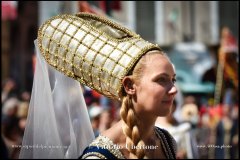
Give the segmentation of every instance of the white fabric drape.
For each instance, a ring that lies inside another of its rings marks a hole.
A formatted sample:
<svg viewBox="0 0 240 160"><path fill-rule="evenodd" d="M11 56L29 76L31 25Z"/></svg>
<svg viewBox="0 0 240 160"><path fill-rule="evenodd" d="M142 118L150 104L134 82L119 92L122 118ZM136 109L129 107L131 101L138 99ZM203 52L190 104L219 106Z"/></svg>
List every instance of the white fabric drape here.
<svg viewBox="0 0 240 160"><path fill-rule="evenodd" d="M93 130L91 125L81 87L79 82L64 75L48 65L40 53L37 43L35 39L35 46L37 54L37 61L32 92L26 128L25 130L19 158L55 158L78 158L94 138Z"/></svg>

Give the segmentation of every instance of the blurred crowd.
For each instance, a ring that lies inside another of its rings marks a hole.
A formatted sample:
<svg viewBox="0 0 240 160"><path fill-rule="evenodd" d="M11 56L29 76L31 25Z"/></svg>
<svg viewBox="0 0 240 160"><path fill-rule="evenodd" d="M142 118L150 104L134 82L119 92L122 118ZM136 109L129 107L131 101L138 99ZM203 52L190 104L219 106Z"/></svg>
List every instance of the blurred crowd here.
<svg viewBox="0 0 240 160"><path fill-rule="evenodd" d="M173 109L170 115L166 117L159 117L156 122L156 126L158 126L167 129L173 136L177 142L177 157L181 159L235 159L239 157L238 150L238 127L239 123L238 112L238 104L233 104L231 105L223 103L223 104L217 106L213 106L210 98L208 104L199 104L194 96L189 95L184 97L184 101L180 108L179 114L173 114L177 109L177 105L176 100L173 105Z"/></svg>
<svg viewBox="0 0 240 160"><path fill-rule="evenodd" d="M22 92L19 96L16 82L12 79L7 79L2 85L2 110L1 129L1 148L4 150L0 152L2 152L3 156L2 158L11 158L15 159L18 158L20 148L14 146L17 145L21 145L25 127L26 123L29 105L30 99L30 93L26 91Z"/></svg>
<svg viewBox="0 0 240 160"><path fill-rule="evenodd" d="M238 129L239 123L238 108L238 102L233 98L234 93L230 89L225 91L223 102L217 106L213 106L213 102L210 98L207 103L199 103L198 99L193 95L183 96L183 102L179 105L177 100L175 100L171 112L168 117L159 117L156 122L156 126L166 128L174 137L177 142L178 147L177 154L178 158L188 159L195 158L204 159L221 158L234 159L239 158L238 145ZM25 91L19 94L16 83L13 79L8 79L2 83L2 105L1 138L5 151L2 152L6 158L18 158L20 149L20 147L13 147L21 144L27 117L31 93ZM118 121L120 120L119 111L121 104L117 101L109 99L101 95L85 86L82 86L86 103L88 108L89 115L95 136L97 136L103 131L109 128Z"/></svg>

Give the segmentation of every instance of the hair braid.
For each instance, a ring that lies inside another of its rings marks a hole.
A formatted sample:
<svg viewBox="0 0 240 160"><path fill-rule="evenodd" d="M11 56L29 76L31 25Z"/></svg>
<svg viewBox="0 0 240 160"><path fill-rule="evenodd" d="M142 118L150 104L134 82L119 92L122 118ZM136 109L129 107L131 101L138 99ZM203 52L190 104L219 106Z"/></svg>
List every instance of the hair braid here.
<svg viewBox="0 0 240 160"><path fill-rule="evenodd" d="M144 158L145 154L145 151L143 147L145 145L143 141L140 137L140 133L138 128L137 121L135 114L134 109L132 102L132 100L128 95L124 97L123 96L123 101L122 106L120 112L122 120L123 118L124 123L123 128L122 126L123 131L126 136L126 143L128 147L127 148L130 153L130 155L133 154L133 156L139 159L140 159Z"/></svg>
<svg viewBox="0 0 240 160"><path fill-rule="evenodd" d="M126 143L128 147L128 150L133 157L141 159L143 158L147 158L145 154L145 149L143 148L145 144L141 138L137 122L138 122L137 119L131 98L123 89L122 94L123 94L122 105L120 110L120 114L123 121L124 121L124 125L122 127L123 131L126 136ZM143 54L143 56L136 65L133 70L128 73L128 76L131 76L134 81L137 82L140 80L143 75L143 72L146 65L146 60L147 55L158 54L167 55L161 51L160 52L155 50L147 52L144 56ZM131 147L133 146L134 148Z"/></svg>

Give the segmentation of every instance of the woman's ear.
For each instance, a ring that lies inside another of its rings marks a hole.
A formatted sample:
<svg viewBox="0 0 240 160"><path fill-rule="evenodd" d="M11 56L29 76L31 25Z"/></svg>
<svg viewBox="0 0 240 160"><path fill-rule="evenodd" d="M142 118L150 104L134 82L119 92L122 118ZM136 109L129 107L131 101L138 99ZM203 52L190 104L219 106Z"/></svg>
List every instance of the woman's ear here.
<svg viewBox="0 0 240 160"><path fill-rule="evenodd" d="M122 81L123 86L126 93L130 95L134 95L136 92L135 84L134 83L133 79L128 76L125 76Z"/></svg>

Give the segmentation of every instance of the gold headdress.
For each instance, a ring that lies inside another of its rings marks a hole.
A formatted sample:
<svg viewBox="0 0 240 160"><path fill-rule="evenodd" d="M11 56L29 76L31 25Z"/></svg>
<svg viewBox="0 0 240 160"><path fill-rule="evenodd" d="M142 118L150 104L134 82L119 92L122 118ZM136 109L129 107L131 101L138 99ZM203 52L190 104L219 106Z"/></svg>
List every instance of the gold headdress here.
<svg viewBox="0 0 240 160"><path fill-rule="evenodd" d="M49 64L66 75L73 78L95 90L110 98L118 99L122 97L121 88L122 90L122 85L121 81L123 77L127 75L134 65L140 58L144 54L148 51L154 49L161 50L158 46L150 43L142 39L140 36L117 23L103 17L92 14L82 13L74 15L62 15L54 17L49 20L40 27L38 34L38 44L43 56Z"/></svg>

